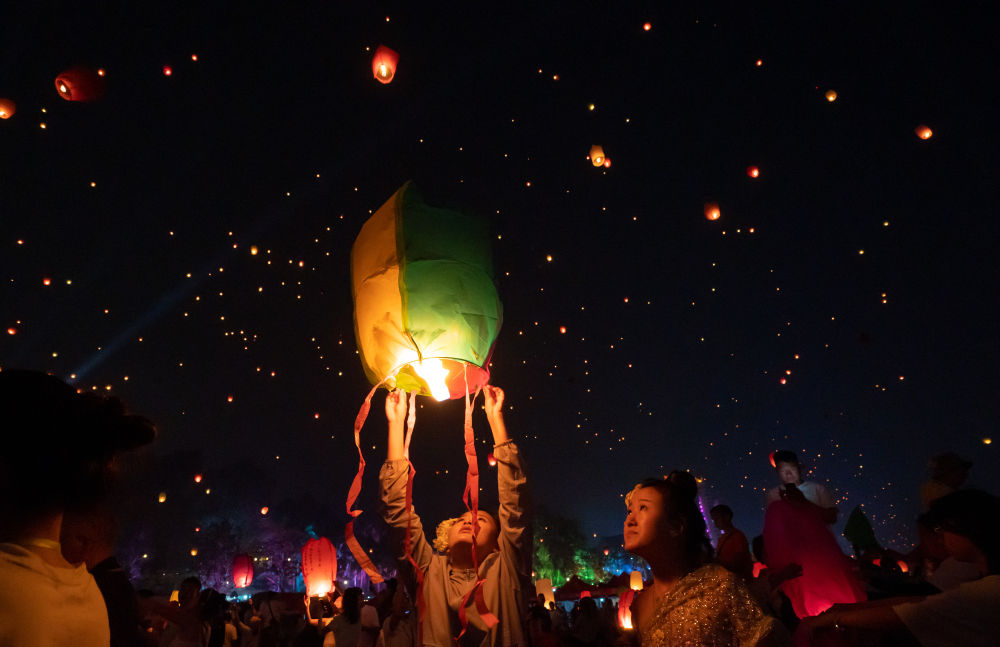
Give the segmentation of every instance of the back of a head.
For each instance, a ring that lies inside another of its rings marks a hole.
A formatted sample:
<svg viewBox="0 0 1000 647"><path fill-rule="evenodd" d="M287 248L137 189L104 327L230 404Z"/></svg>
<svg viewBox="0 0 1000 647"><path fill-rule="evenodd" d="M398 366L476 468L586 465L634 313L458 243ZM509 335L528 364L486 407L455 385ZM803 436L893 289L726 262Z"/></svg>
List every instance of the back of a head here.
<svg viewBox="0 0 1000 647"><path fill-rule="evenodd" d="M788 450L777 450L773 455L775 466L781 463L786 463L795 465L799 465L799 461L795 452Z"/></svg>
<svg viewBox="0 0 1000 647"><path fill-rule="evenodd" d="M919 520L933 528L938 527L967 538L981 551L986 555L990 573L995 574L1000 573L1000 498L987 492L976 489L966 489L948 494L934 501L928 510Z"/></svg>
<svg viewBox="0 0 1000 647"><path fill-rule="evenodd" d="M117 454L147 444L155 438L155 427L146 419L128 414L119 399L80 393L55 377L34 371L7 370L0 372L0 433L6 446L0 454L0 509L6 515L21 518L87 504L99 499L107 487Z"/></svg>

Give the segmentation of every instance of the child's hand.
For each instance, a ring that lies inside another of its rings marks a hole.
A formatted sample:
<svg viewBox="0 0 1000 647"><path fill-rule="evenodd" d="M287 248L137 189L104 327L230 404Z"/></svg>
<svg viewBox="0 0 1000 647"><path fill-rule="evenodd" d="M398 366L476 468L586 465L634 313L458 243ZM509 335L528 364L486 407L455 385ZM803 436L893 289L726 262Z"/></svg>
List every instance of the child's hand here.
<svg viewBox="0 0 1000 647"><path fill-rule="evenodd" d="M499 417L502 417L502 410L505 394L501 388L489 385L484 386L485 406L485 410L488 420L491 422Z"/></svg>
<svg viewBox="0 0 1000 647"><path fill-rule="evenodd" d="M385 411L388 422L391 424L397 423L402 424L405 419L407 407L407 399L405 391L401 389L396 389L385 396Z"/></svg>

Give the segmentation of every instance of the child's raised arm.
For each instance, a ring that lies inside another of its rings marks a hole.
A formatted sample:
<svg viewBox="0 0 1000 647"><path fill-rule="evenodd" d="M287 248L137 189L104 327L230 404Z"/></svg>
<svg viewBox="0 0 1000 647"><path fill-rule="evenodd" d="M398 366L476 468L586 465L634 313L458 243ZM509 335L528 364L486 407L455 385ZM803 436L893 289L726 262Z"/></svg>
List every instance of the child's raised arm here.
<svg viewBox="0 0 1000 647"><path fill-rule="evenodd" d="M407 395L402 389L397 389L387 394L385 402L385 409L388 427L387 460L400 460L404 458L404 424L407 408Z"/></svg>
<svg viewBox="0 0 1000 647"><path fill-rule="evenodd" d="M503 406L505 394L501 388L489 385L484 386L485 407L485 412L493 434L495 445L499 445L508 441L509 438L503 417Z"/></svg>

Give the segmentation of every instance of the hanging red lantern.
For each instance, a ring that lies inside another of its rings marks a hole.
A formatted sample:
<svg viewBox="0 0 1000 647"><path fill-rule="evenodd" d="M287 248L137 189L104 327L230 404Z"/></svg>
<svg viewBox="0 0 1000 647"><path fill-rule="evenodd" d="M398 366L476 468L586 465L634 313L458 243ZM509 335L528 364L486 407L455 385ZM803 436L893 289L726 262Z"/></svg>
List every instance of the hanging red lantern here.
<svg viewBox="0 0 1000 647"><path fill-rule="evenodd" d="M55 87L62 98L69 101L84 102L95 101L103 96L105 89L105 75L104 70L83 66L74 66L59 74L55 79Z"/></svg>
<svg viewBox="0 0 1000 647"><path fill-rule="evenodd" d="M328 538L323 537L316 539L310 539L304 546L302 550L302 564L303 576L307 594L309 597L323 595L333 590L337 571L337 558L335 548Z"/></svg>
<svg viewBox="0 0 1000 647"><path fill-rule="evenodd" d="M714 202L707 202L704 206L704 214L707 219L711 221L718 220L721 216L721 212L718 204Z"/></svg>
<svg viewBox="0 0 1000 647"><path fill-rule="evenodd" d="M394 77L399 57L398 53L391 49L383 45L379 45L376 50L372 60L372 70L375 79L384 84L390 83Z"/></svg>
<svg viewBox="0 0 1000 647"><path fill-rule="evenodd" d="M0 98L0 119L9 119L16 111L16 105L14 101L6 98Z"/></svg>
<svg viewBox="0 0 1000 647"><path fill-rule="evenodd" d="M233 558L232 569L232 573L234 584L236 588L244 588L251 584L254 575L252 561L251 557L247 554L238 554Z"/></svg>

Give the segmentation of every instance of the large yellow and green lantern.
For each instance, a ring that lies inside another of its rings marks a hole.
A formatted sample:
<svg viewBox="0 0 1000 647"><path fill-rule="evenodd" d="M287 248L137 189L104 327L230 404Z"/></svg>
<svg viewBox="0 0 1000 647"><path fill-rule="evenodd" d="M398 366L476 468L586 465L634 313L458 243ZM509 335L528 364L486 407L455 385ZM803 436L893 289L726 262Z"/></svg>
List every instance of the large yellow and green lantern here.
<svg viewBox="0 0 1000 647"><path fill-rule="evenodd" d="M365 371L371 383L431 396L438 400L458 398L489 383L489 358L501 324L502 309L493 280L491 242L484 222L456 211L426 205L412 183L404 184L363 226L352 248L351 266L356 338Z"/></svg>
<svg viewBox="0 0 1000 647"><path fill-rule="evenodd" d="M406 439L406 456L414 422L414 398L421 394L441 401L465 396L465 452L468 463L466 503L470 510L478 509L478 470L472 427L472 401L490 377L489 362L502 320L502 309L493 278L491 240L485 221L454 210L427 205L411 183L405 184L368 219L357 236L351 252L351 276L357 344L366 375L373 385L355 421L355 441L359 454L359 468L347 498L347 511L351 518L344 532L347 545L373 582L383 579L353 535L353 521L362 511L351 509L360 491L365 462L361 453L360 432L368 413L371 398L379 386L402 389L410 394ZM407 489L407 510L410 506L414 470L411 463Z"/></svg>

